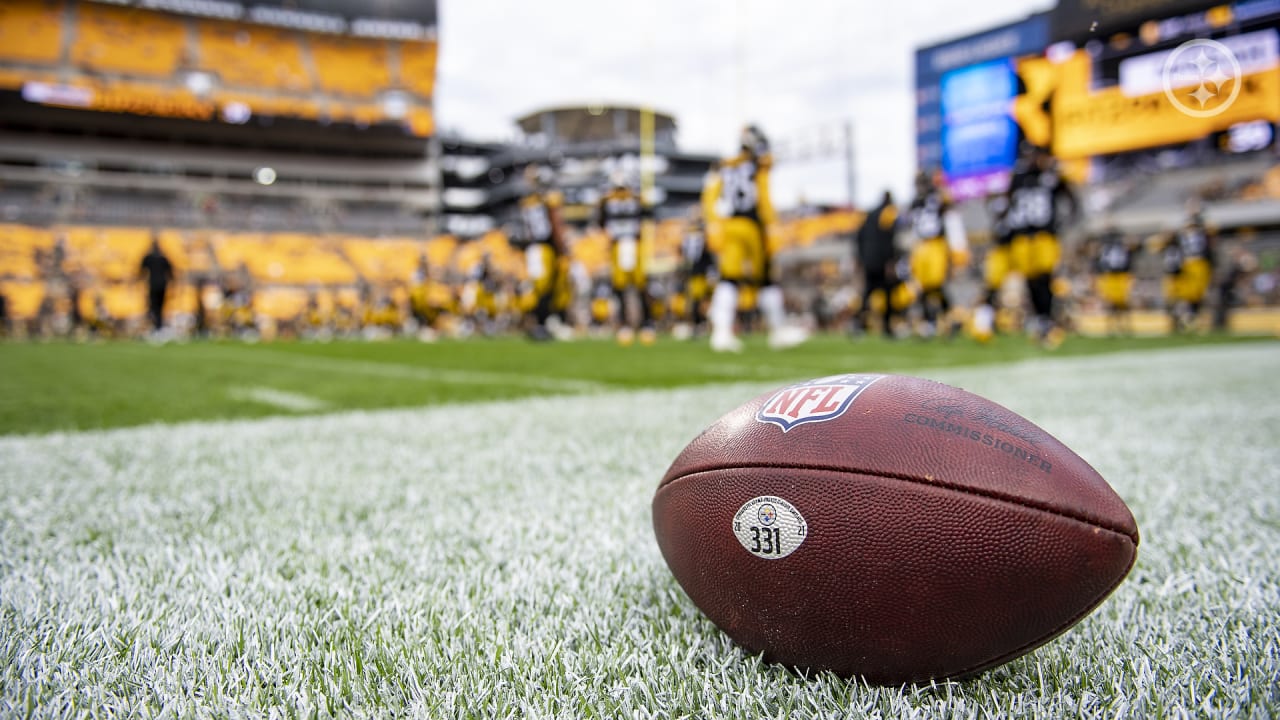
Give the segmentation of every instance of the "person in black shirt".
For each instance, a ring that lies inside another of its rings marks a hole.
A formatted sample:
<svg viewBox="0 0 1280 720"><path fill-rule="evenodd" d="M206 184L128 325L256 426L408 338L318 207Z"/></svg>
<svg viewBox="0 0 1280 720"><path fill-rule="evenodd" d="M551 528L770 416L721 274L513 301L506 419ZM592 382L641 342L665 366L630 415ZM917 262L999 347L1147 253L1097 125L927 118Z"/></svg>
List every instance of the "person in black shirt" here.
<svg viewBox="0 0 1280 720"><path fill-rule="evenodd" d="M868 329L871 312L871 295L878 290L883 294L882 333L887 336L890 332L891 301L890 296L892 267L895 257L894 239L898 213L891 193L886 190L879 205L869 213L857 234L856 258L863 273L864 283L862 295L860 324L862 329Z"/></svg>
<svg viewBox="0 0 1280 720"><path fill-rule="evenodd" d="M160 247L158 238L153 233L153 240L149 251L141 261L140 271L147 276L149 290L148 299L148 312L151 319L154 331L160 331L163 326L163 310L168 286L174 277L173 266Z"/></svg>
<svg viewBox="0 0 1280 720"><path fill-rule="evenodd" d="M1047 347L1056 347L1061 341L1062 332L1053 321L1053 281L1061 256L1060 233L1069 218L1058 209L1064 201L1072 218L1079 214L1079 204L1073 191L1059 173L1055 160L1047 149L1028 144L1024 148L1015 166L1008 191L1007 230L1011 235L1010 256L1013 266L1025 279L1034 315L1034 332L1038 340Z"/></svg>

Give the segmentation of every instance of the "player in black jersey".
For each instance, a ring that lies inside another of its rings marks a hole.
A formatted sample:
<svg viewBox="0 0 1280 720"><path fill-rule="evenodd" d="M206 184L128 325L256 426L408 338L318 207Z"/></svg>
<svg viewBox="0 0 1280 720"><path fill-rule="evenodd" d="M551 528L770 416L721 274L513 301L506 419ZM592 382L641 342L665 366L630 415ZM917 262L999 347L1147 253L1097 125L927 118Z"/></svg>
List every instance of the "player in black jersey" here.
<svg viewBox="0 0 1280 720"><path fill-rule="evenodd" d="M917 286L925 323L925 334L930 337L937 332L939 322L947 324L950 304L945 292L945 285L951 273L951 251L948 244L947 229L948 215L952 209L950 197L942 183L940 175L921 171L916 177L916 194L907 212L907 218L914 241L909 260L911 274Z"/></svg>
<svg viewBox="0 0 1280 720"><path fill-rule="evenodd" d="M1194 212L1181 229L1176 232L1163 249L1162 258L1166 273L1165 286L1166 303L1171 319L1172 329L1176 332L1187 330L1194 326L1212 279L1215 244L1215 238L1199 212Z"/></svg>
<svg viewBox="0 0 1280 720"><path fill-rule="evenodd" d="M647 250L644 246L645 226L652 221L652 212L622 173L614 173L608 189L600 200L596 209L595 222L609 238L611 249L611 279L617 305L617 339L620 344L629 345L638 334L641 344L652 344L656 338L652 310L653 300L650 294L647 270ZM640 308L640 317L638 323L631 322L627 309L629 296L634 296Z"/></svg>
<svg viewBox="0 0 1280 720"><path fill-rule="evenodd" d="M720 162L710 175L702 196L704 215L709 226L714 222L720 241L717 250L719 280L712 296L709 318L712 331L710 343L714 351L741 352L742 344L733 330L740 292L748 296L758 289L757 303L769 329L769 344L776 349L793 346L807 339L807 333L802 327L786 324L783 293L772 276L768 229L777 221L770 198L768 176L772 161L768 143L760 129L751 124L742 130L739 153Z"/></svg>
<svg viewBox="0 0 1280 720"><path fill-rule="evenodd" d="M1132 330L1129 314L1129 297L1133 283L1132 266L1132 248L1122 233L1114 230L1106 230L1097 241L1094 258L1095 290L1107 309L1108 331L1129 334Z"/></svg>
<svg viewBox="0 0 1280 720"><path fill-rule="evenodd" d="M981 342L989 341L996 332L996 315L1000 308L1000 293L1012 267L1010 248L1013 237L1008 221L1009 199L1008 194L999 194L988 198L987 209L991 218L992 245L988 248L984 263L984 279L986 290L985 301L974 310L974 336Z"/></svg>
<svg viewBox="0 0 1280 720"><path fill-rule="evenodd" d="M526 271L530 285L530 296L525 304L533 309L526 321L526 332L531 339L540 341L553 339L552 326L565 327L562 316L569 299L566 244L559 213L562 202L561 194L551 189L547 171L535 165L526 167L524 178L530 192L519 201L519 221L517 226L516 243L524 249L526 260Z"/></svg>
<svg viewBox="0 0 1280 720"><path fill-rule="evenodd" d="M1032 331L1040 342L1051 347L1060 343L1062 333L1053 321L1053 278L1061 258L1060 227L1067 218L1061 217L1060 204L1066 202L1071 216L1077 215L1079 206L1074 194L1057 170L1056 163L1047 150L1028 144L1015 166L1008 193L1009 206L1006 217L1011 238L1009 253L1013 268L1025 278L1034 316Z"/></svg>
<svg viewBox="0 0 1280 720"><path fill-rule="evenodd" d="M678 293L682 296L683 308L678 334L688 337L696 335L700 326L705 322L704 306L709 294L709 278L715 265L715 258L708 247L705 226L700 208L694 204L691 209L680 247L680 262L678 270Z"/></svg>

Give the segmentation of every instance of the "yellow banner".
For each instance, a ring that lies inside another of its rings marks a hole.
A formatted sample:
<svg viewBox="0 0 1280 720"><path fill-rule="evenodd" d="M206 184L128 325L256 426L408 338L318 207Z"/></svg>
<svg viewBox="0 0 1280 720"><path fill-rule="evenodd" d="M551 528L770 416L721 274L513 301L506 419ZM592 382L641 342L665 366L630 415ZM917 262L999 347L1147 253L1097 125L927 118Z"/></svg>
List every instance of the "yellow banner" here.
<svg viewBox="0 0 1280 720"><path fill-rule="evenodd" d="M154 116L207 120L213 119L216 107L213 102L199 99L189 92L138 85L112 84L97 88L93 93L89 108L97 111Z"/></svg>
<svg viewBox="0 0 1280 720"><path fill-rule="evenodd" d="M1022 62L1018 68L1028 92L1015 101L1015 116L1030 140L1042 145L1051 140L1053 153L1062 159L1074 159L1192 141L1241 122L1257 120L1280 121L1280 66L1248 74L1238 78L1239 90L1215 115L1198 117L1185 109L1196 106L1191 98L1184 98L1184 107L1179 107L1163 92L1128 97L1117 86L1095 91L1090 89L1090 57L1083 51L1078 51L1069 60L1056 66L1041 58ZM1177 89L1179 98L1189 93L1191 88Z"/></svg>

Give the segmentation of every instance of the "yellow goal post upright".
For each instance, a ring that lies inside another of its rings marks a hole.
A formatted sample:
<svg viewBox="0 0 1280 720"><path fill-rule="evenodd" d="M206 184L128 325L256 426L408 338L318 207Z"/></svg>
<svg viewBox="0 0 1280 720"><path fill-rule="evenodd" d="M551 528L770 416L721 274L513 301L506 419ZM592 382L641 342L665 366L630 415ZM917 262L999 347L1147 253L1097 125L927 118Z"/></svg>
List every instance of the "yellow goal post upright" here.
<svg viewBox="0 0 1280 720"><path fill-rule="evenodd" d="M640 109L639 119L640 147L639 169L640 173L640 194L642 205L652 213L657 204L654 178L656 162L655 153L655 120L653 106L643 105ZM656 239L656 217L642 222L640 242L640 255L644 259L644 267L651 267L654 258Z"/></svg>

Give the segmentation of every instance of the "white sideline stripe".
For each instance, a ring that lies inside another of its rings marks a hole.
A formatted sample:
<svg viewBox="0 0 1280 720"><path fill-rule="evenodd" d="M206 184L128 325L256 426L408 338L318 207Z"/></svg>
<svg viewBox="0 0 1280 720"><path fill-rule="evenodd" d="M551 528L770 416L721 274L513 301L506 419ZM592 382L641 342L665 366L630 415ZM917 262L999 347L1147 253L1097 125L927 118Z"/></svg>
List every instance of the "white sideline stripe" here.
<svg viewBox="0 0 1280 720"><path fill-rule="evenodd" d="M301 412L314 411L328 407L328 404L321 400L304 394L285 391L263 386L232 387L227 393L234 399L251 401L286 410Z"/></svg>
<svg viewBox="0 0 1280 720"><path fill-rule="evenodd" d="M272 350L256 349L249 353L236 353L232 357L244 362L344 373L358 373L364 375L434 382L488 385L507 385L573 392L592 392L608 389L607 385L598 382L509 373L420 367L401 364L304 356Z"/></svg>

